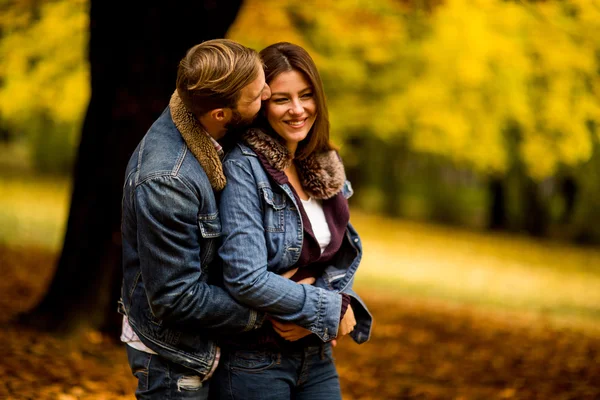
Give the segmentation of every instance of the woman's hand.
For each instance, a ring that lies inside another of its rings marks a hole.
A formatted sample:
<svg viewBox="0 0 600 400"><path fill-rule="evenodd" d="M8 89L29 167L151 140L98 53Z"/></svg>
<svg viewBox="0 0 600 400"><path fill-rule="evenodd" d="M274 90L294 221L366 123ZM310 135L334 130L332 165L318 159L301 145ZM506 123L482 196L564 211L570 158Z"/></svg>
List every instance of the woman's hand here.
<svg viewBox="0 0 600 400"><path fill-rule="evenodd" d="M311 285L315 283L316 279L317 278L312 277L308 277L296 282L299 284L304 284ZM290 279L298 270L298 268L296 268L279 275L285 278Z"/></svg>
<svg viewBox="0 0 600 400"><path fill-rule="evenodd" d="M340 324L338 332L338 338L346 335L350 333L354 330L356 323L355 317L351 305L348 305L346 312Z"/></svg>
<svg viewBox="0 0 600 400"><path fill-rule="evenodd" d="M271 322L275 331L284 339L290 341L296 341L312 333L310 330L304 328L292 323L281 322L271 318Z"/></svg>
<svg viewBox="0 0 600 400"><path fill-rule="evenodd" d="M289 279L298 271L298 268L297 268L290 270L280 275L283 277Z"/></svg>

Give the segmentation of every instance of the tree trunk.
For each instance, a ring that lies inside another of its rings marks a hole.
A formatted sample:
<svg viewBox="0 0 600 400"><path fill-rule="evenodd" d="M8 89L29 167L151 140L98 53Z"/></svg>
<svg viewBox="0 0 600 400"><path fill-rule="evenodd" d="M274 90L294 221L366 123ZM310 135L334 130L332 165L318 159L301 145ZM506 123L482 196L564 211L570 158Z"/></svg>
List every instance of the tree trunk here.
<svg viewBox="0 0 600 400"><path fill-rule="evenodd" d="M188 48L205 40L223 37L234 20L241 5L241 0L216 1L143 3L138 8L127 2L97 0L92 2L90 12L90 38L89 53L92 94L84 124L75 169L70 211L62 252L54 278L45 296L36 308L22 317L22 321L45 330L69 332L82 326L91 326L113 334L119 331L120 317L116 311L121 282L121 256L120 223L123 174L129 157L146 131L165 108L175 87L177 64Z"/></svg>
<svg viewBox="0 0 600 400"><path fill-rule="evenodd" d="M543 237L547 235L548 221L548 214L546 201L540 195L539 185L530 178L526 178L521 190L523 207L524 228L530 235L538 237Z"/></svg>
<svg viewBox="0 0 600 400"><path fill-rule="evenodd" d="M506 203L506 198L504 184L502 179L498 177L490 178L488 189L489 187L490 198L489 217L488 227L492 230L503 230L507 229L507 219L505 201Z"/></svg>

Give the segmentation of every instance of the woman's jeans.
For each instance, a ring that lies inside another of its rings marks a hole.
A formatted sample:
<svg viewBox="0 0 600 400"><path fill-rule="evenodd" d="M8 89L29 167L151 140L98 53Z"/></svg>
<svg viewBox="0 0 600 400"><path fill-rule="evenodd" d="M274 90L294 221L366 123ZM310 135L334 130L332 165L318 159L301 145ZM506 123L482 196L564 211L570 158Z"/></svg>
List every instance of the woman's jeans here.
<svg viewBox="0 0 600 400"><path fill-rule="evenodd" d="M318 346L291 348L277 351L265 350L244 350L222 349L223 353L219 365L211 380L210 399L233 400L287 400L291 399L302 400L332 400L341 399L341 394L338 375L333 361L331 343Z"/></svg>
<svg viewBox="0 0 600 400"><path fill-rule="evenodd" d="M134 376L138 379L138 386L135 393L137 399L152 400L160 400L169 399L174 400L183 399L206 400L208 397L208 382L202 383L200 377L196 372L192 370L175 363L170 362L159 356L143 352L126 345L129 363Z"/></svg>

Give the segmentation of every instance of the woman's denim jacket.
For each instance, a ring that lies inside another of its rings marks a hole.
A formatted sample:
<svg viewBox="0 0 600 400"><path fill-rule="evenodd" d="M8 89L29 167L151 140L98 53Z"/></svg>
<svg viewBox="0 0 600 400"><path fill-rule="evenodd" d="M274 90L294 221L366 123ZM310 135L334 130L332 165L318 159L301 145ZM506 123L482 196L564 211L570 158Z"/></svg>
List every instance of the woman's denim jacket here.
<svg viewBox="0 0 600 400"><path fill-rule="evenodd" d="M293 268L300 255L304 234L302 220L295 197L288 184L278 185L270 179L253 149L240 143L227 155L223 163L227 184L221 195L220 205L223 241L219 254L223 261L224 282L228 291L240 302L284 321L291 322L310 330L323 341L328 341L336 337L340 320L342 292L351 296L351 303L357 322L351 335L358 344L369 340L372 321L372 317L361 299L352 289L353 279L360 262L362 253L361 242L354 228L349 224L346 230L346 238L338 253L313 286L299 284L278 275ZM343 194L348 198L353 192L347 180L343 187Z"/></svg>
<svg viewBox="0 0 600 400"><path fill-rule="evenodd" d="M165 358L197 371L201 375L208 373L214 361L216 350L215 341L210 339L222 333L235 334L259 327L264 316L236 302L223 288L207 284L220 241L221 226L213 189L205 171L182 137L182 132L193 133L183 122L174 120L168 107L146 134L134 152L127 166L122 203L123 287L119 310L128 317L131 326L144 344ZM215 149L209 141L206 148ZM218 155L215 161L220 166Z"/></svg>

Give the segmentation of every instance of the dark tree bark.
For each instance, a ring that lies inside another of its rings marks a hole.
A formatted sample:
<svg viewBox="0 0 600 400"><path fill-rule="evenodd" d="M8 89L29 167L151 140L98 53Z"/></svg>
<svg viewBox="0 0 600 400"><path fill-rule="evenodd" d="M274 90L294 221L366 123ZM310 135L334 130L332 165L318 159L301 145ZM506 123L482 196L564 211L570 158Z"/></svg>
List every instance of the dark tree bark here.
<svg viewBox="0 0 600 400"><path fill-rule="evenodd" d="M533 236L540 237L546 236L548 227L548 215L547 204L540 194L539 185L528 177L523 184L521 192L524 206L523 214L524 220L524 227L526 232Z"/></svg>
<svg viewBox="0 0 600 400"><path fill-rule="evenodd" d="M387 146L382 143L381 146L382 156L385 160L385 164L388 171L383 173L382 187L383 189L385 205L384 205L386 213L392 217L399 217L402 215L400 201L402 194L402 179L401 175L405 168L405 163L407 155L406 144L400 140L392 140Z"/></svg>
<svg viewBox="0 0 600 400"><path fill-rule="evenodd" d="M495 177L490 179L488 189L489 187L490 199L489 218L488 227L492 230L503 230L507 229L507 219L505 201L506 203L506 198L504 184L501 178Z"/></svg>
<svg viewBox="0 0 600 400"><path fill-rule="evenodd" d="M175 87L177 64L188 48L205 40L223 37L234 20L241 5L241 0L214 1L139 3L98 0L91 2L89 52L92 94L84 124L75 169L70 212L62 252L54 278L45 296L36 308L20 319L43 330L70 332L83 325L98 328L114 334L119 331L120 317L116 311L121 281L120 208L125 166L135 147L147 130L164 109Z"/></svg>

